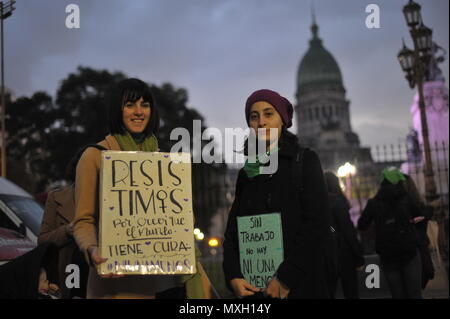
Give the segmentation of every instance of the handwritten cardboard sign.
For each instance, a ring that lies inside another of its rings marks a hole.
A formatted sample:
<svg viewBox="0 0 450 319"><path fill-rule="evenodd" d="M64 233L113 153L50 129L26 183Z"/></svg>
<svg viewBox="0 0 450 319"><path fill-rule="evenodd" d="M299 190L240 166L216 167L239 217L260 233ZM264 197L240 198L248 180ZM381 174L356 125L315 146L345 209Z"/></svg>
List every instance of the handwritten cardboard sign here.
<svg viewBox="0 0 450 319"><path fill-rule="evenodd" d="M239 242L240 260L241 270L244 277L248 282L258 288L266 288L279 266L283 260L283 243L281 217L279 213L274 213L270 214L265 214L241 217L237 217Z"/></svg>
<svg viewBox="0 0 450 319"><path fill-rule="evenodd" d="M102 274L112 273L119 274L190 274L196 272L194 244L190 154L185 153L177 154L174 160L170 153L148 152L131 152L103 151L101 159L100 188L100 209L99 242L101 256L108 259L106 263L101 264L97 270Z"/></svg>

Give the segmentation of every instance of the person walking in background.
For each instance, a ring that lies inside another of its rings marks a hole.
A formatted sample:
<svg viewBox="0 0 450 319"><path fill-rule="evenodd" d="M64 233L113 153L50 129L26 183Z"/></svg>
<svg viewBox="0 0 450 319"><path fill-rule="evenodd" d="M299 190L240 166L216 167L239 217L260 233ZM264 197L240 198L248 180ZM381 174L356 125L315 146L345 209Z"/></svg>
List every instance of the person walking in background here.
<svg viewBox="0 0 450 319"><path fill-rule="evenodd" d="M422 289L425 289L428 282L434 278L435 271L429 248L430 242L427 234L428 222L432 219L434 207L430 205L426 205L419 193L413 179L408 175L404 174L405 178L405 186L408 194L421 208L423 216L423 219L419 217L414 220L415 225L418 237L419 251L421 259L422 265ZM432 202L432 204L436 202Z"/></svg>
<svg viewBox="0 0 450 319"><path fill-rule="evenodd" d="M336 232L337 246L338 273L330 289L333 295L335 295L338 281L340 279L341 285L345 299L359 299L357 270L361 270L365 263L363 255L363 248L357 237L357 233L349 214L350 204L341 189L338 177L331 172L325 172L325 176L329 197L330 208L332 215L332 224Z"/></svg>
<svg viewBox="0 0 450 319"><path fill-rule="evenodd" d="M372 223L375 223L375 240L376 252L380 255L381 266L394 299L422 299L421 285L422 269L419 251L419 242L414 222L424 218L420 207L416 201L411 199L406 190L406 178L397 168L385 168L382 173L382 181L379 189L375 197L369 200L358 222L358 229L363 231L368 229Z"/></svg>
<svg viewBox="0 0 450 319"><path fill-rule="evenodd" d="M56 244L59 249L58 274L60 282L59 283L62 298L71 298L75 297L86 298L86 289L88 270L88 266L83 257L73 237L73 220L75 216L74 186L75 178L75 171L81 152L74 156L67 168L67 178L70 182L70 185L51 191L48 195L45 205L43 218L38 239L39 244L50 242ZM80 287L69 289L65 283L67 275L66 268L70 264L74 264L78 266L80 271Z"/></svg>
<svg viewBox="0 0 450 319"><path fill-rule="evenodd" d="M265 142L266 149L258 152L267 154L278 152L278 168L274 174L261 174L263 164L257 159L255 163L246 162L244 168L240 170L236 185L235 199L230 212L225 233L223 266L227 286L239 298L259 296L271 298L330 298L327 282L327 267L326 250L330 233L329 229L330 221L327 192L320 162L316 153L299 145L297 136L286 130L292 125L293 107L289 101L276 92L269 90L257 90L246 101L245 114L248 125L254 132L258 140ZM284 257L271 279L264 283L265 288L258 288L246 280L240 265L239 234L237 218L242 217L256 216L275 215L279 214L281 221L282 244ZM244 146L244 155L249 155L248 138ZM270 136L269 129L277 129L277 136Z"/></svg>

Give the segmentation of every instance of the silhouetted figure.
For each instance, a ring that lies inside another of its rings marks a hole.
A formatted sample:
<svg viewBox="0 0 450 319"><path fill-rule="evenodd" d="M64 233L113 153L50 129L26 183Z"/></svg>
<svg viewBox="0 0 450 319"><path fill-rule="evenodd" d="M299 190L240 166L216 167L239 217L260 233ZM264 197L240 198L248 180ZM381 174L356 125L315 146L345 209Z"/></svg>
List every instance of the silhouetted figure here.
<svg viewBox="0 0 450 319"><path fill-rule="evenodd" d="M433 213L433 207L425 204L420 195L413 180L410 176L405 174L406 181L405 182L405 186L408 194L421 208L424 219L416 219L415 225L418 237L419 251L421 259L422 265L422 289L425 289L428 282L434 278L435 271L429 248L430 242L428 237L427 232L428 221L432 219Z"/></svg>
<svg viewBox="0 0 450 319"><path fill-rule="evenodd" d="M344 297L348 299L359 299L357 269L361 268L364 264L363 249L357 237L357 233L349 215L350 205L339 184L339 179L332 172L326 172L325 175L329 197L330 208L332 213L332 223L336 232L337 244L338 273L330 289L335 296L338 280L340 279Z"/></svg>
<svg viewBox="0 0 450 319"><path fill-rule="evenodd" d="M385 169L382 174L383 178L380 188L375 197L369 200L358 222L358 229L367 230L374 221L375 225L375 236L376 252L380 255L381 266L394 299L422 299L421 284L421 275L422 269L419 251L419 242L414 223L418 220L423 219L422 212L419 205L407 194L405 186L406 177L397 169Z"/></svg>

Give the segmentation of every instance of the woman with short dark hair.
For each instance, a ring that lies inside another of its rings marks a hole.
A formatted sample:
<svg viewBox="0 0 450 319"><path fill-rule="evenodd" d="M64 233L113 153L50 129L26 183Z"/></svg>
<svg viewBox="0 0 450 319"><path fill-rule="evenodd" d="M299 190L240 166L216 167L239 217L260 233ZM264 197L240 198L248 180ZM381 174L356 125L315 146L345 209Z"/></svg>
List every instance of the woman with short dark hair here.
<svg viewBox="0 0 450 319"><path fill-rule="evenodd" d="M94 266L99 265L107 260L99 255L98 240L98 229L99 217L98 206L99 176L101 153L99 149L90 146L83 153L77 166L75 191L76 217L74 223L74 236L78 245L84 254L91 267L89 273L87 293L87 298L154 298L157 293L175 288L177 284L174 276L163 275L153 276L142 276L138 275L128 276L110 274L99 276ZM97 144L108 150L121 151L142 151L151 152L158 151L158 141L156 137L159 123L158 112L148 84L138 79L131 78L121 81L113 92L110 104L110 135Z"/></svg>
<svg viewBox="0 0 450 319"><path fill-rule="evenodd" d="M159 113L152 94L148 85L144 82L135 78L131 78L120 82L113 91L110 98L109 120L110 134L113 135L126 135L127 131L133 134L141 134L147 137L156 137L159 127ZM143 107L145 108L149 107L150 113L151 113L146 123L143 127L135 128L130 127L124 120L124 106L127 106L127 103L134 103L142 98Z"/></svg>

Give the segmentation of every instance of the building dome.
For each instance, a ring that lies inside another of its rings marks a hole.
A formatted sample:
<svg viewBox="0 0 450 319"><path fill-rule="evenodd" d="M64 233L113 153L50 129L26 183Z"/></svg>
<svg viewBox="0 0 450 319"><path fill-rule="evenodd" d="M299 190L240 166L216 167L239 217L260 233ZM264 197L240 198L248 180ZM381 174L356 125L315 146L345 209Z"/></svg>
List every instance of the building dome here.
<svg viewBox="0 0 450 319"><path fill-rule="evenodd" d="M314 84L337 84L343 87L341 73L338 64L330 52L323 47L322 41L318 36L318 27L314 21L311 29L314 37L310 41L310 45L309 49L303 57L298 70L297 82L298 88L299 88L305 85Z"/></svg>

